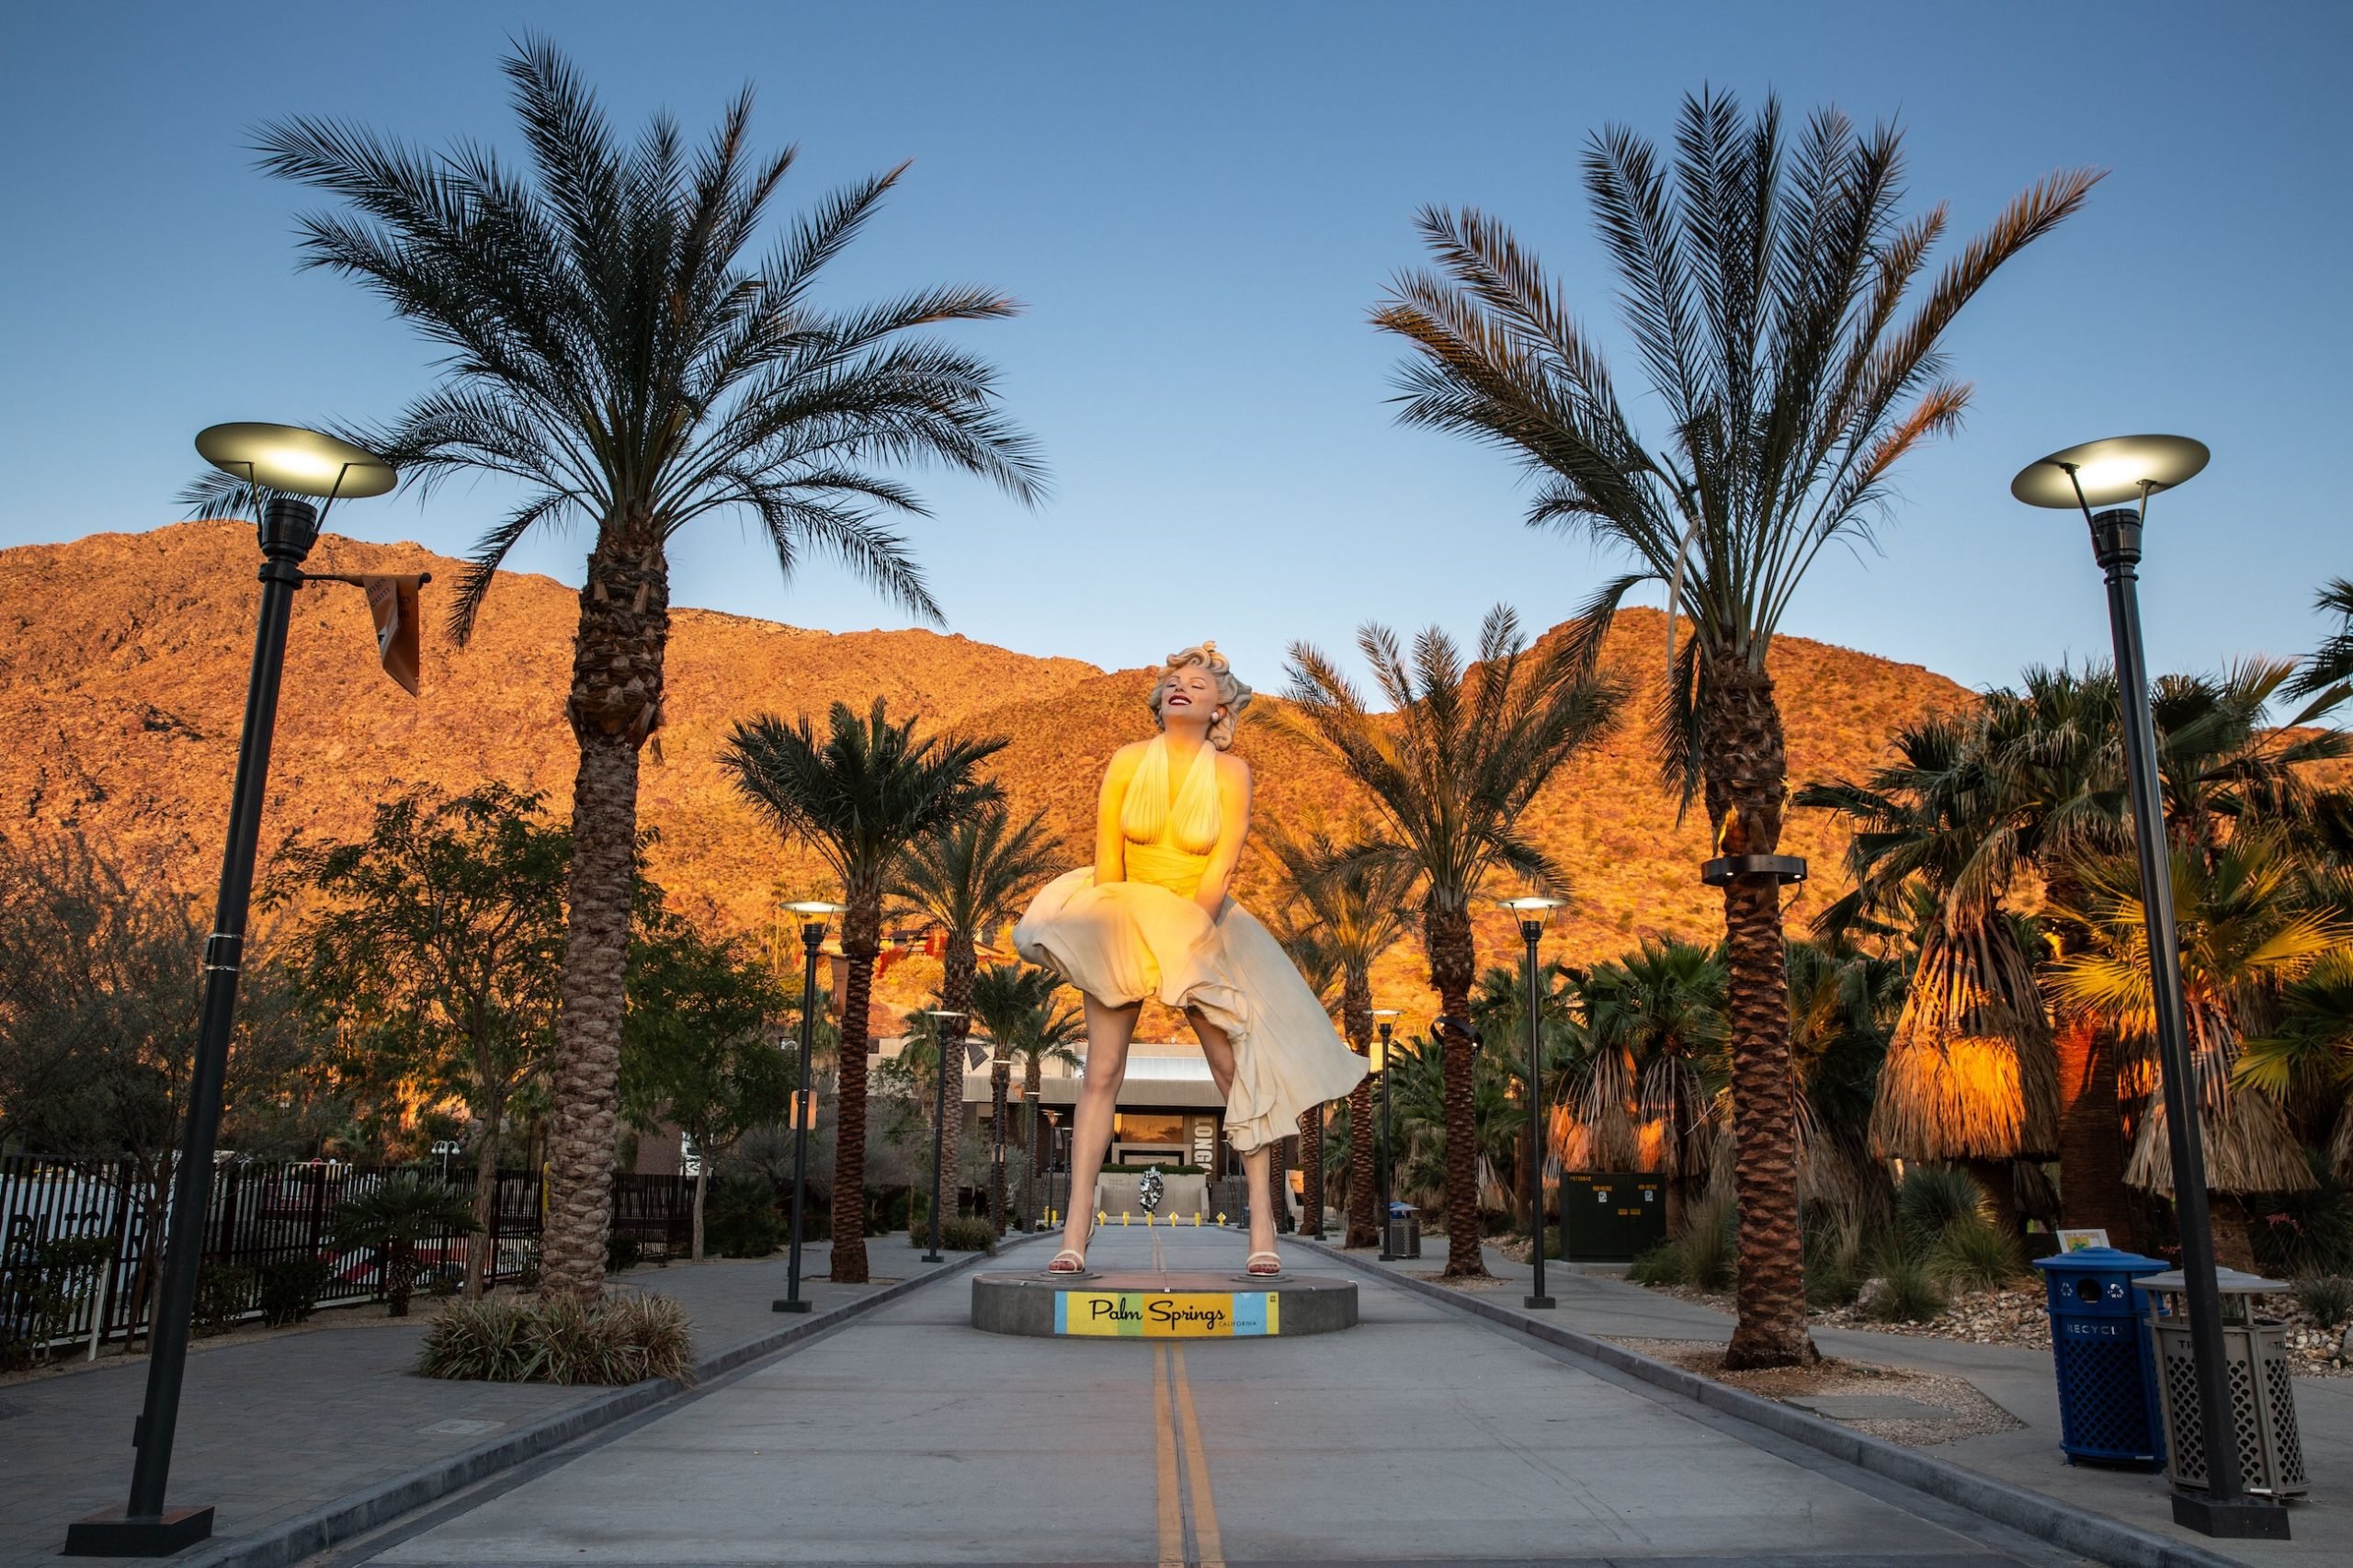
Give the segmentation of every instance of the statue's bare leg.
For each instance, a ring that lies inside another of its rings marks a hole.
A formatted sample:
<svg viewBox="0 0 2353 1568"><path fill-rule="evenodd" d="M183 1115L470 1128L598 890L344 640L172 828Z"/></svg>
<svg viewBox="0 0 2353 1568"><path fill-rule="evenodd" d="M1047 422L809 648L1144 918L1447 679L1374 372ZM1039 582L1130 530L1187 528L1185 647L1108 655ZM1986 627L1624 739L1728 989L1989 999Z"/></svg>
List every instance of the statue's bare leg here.
<svg viewBox="0 0 2353 1568"><path fill-rule="evenodd" d="M1082 993L1088 1045L1075 1110L1070 1154L1071 1177L1063 1242L1065 1249L1085 1254L1095 1215L1095 1186L1110 1143L1118 1095L1123 1081L1129 1047L1141 1010L1141 1002L1115 1008Z"/></svg>
<svg viewBox="0 0 2353 1568"><path fill-rule="evenodd" d="M1271 1147L1262 1146L1241 1154L1247 1187L1250 1221L1249 1249L1253 1253L1275 1251L1277 1229L1270 1178ZM1199 1041L1221 1096L1229 1100L1235 1070L1233 1050L1227 1036L1198 1011L1188 1011L1188 1018Z"/></svg>

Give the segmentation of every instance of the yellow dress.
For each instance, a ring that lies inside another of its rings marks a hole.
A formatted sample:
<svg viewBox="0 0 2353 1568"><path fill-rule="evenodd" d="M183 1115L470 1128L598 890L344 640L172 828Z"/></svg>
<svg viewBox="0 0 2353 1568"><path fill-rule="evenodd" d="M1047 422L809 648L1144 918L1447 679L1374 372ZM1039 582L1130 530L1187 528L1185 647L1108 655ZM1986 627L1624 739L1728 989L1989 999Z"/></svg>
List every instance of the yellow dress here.
<svg viewBox="0 0 2353 1568"><path fill-rule="evenodd" d="M1286 953L1260 923L1230 896L1214 921L1194 900L1219 835L1220 809L1214 751L1200 745L1172 801L1165 737L1154 738L1131 780L1120 812L1126 881L1097 887L1092 867L1068 873L1040 891L1014 931L1022 958L1055 971L1082 991L1114 1007L1156 996L1170 1007L1197 1010L1231 1040L1236 1065L1225 1118L1227 1136L1244 1153L1293 1132L1303 1110L1349 1094L1366 1075L1366 1062L1347 1048Z"/></svg>

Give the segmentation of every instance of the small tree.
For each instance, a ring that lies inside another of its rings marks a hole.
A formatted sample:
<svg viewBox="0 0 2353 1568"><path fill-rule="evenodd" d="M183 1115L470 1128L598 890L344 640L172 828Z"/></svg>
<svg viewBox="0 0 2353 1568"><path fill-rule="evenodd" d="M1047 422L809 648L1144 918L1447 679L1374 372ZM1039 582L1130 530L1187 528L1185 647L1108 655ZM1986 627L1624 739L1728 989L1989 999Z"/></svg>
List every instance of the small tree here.
<svg viewBox="0 0 2353 1568"><path fill-rule="evenodd" d="M692 1257L704 1257L706 1196L717 1166L748 1131L787 1116L798 1062L773 1037L789 1004L767 966L734 939L710 940L675 915L660 910L642 918L631 949L620 1074L623 1117L642 1131L652 1131L665 1119L691 1139L703 1165L692 1194Z"/></svg>
<svg viewBox="0 0 2353 1568"><path fill-rule="evenodd" d="M289 843L264 902L297 909L289 944L290 968L314 1015L340 1033L381 1080L395 1080L464 1101L475 1123L472 1231L486 1231L494 1201L500 1134L513 1096L541 1071L551 1045L558 999L571 836L540 812L541 797L494 783L453 798L420 785L378 805L367 837L347 842ZM463 1293L476 1299L483 1289L486 1247L468 1248Z"/></svg>
<svg viewBox="0 0 2353 1568"><path fill-rule="evenodd" d="M377 1252L391 1317L406 1317L416 1275L416 1246L433 1239L471 1233L476 1226L465 1197L440 1181L410 1172L386 1177L339 1204L332 1221L333 1244L340 1250L366 1247Z"/></svg>

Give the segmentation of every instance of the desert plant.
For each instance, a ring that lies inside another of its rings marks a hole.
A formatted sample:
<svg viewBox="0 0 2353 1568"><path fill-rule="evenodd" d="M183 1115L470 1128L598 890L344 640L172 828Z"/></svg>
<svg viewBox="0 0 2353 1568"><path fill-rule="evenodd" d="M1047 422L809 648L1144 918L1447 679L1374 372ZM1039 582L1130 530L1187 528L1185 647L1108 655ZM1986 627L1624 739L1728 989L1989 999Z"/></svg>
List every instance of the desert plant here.
<svg viewBox="0 0 2353 1568"><path fill-rule="evenodd" d="M435 1378L568 1384L622 1385L659 1377L690 1382L693 1375L691 1332L684 1308L666 1297L627 1295L584 1303L567 1299L503 1297L454 1303L436 1317L426 1331L416 1369L420 1375Z"/></svg>
<svg viewBox="0 0 2353 1568"><path fill-rule="evenodd" d="M1923 1322L1944 1311L1949 1301L1925 1262L1893 1245L1881 1249L1872 1286L1862 1297L1862 1310L1867 1317L1879 1322Z"/></svg>
<svg viewBox="0 0 2353 1568"><path fill-rule="evenodd" d="M945 1250L962 1252L984 1252L995 1255L996 1233L994 1224L986 1216L961 1216L945 1221L941 1228L941 1244Z"/></svg>
<svg viewBox="0 0 2353 1568"><path fill-rule="evenodd" d="M199 1336L229 1333L254 1305L256 1280L252 1268L210 1259L199 1265L192 1318L193 1330Z"/></svg>
<svg viewBox="0 0 2353 1568"><path fill-rule="evenodd" d="M1865 1239L1856 1226L1841 1221L1808 1225L1805 1233L1804 1270L1808 1304L1816 1309L1832 1309L1851 1304L1859 1295L1870 1276L1864 1263Z"/></svg>
<svg viewBox="0 0 2353 1568"><path fill-rule="evenodd" d="M2299 1307L2323 1327L2335 1328L2353 1318L2353 1275L2316 1275L2296 1280L2290 1289Z"/></svg>
<svg viewBox="0 0 2353 1568"><path fill-rule="evenodd" d="M315 1308L318 1298L335 1274L328 1261L312 1255L273 1260L259 1270L259 1303L265 1324L277 1327L307 1320Z"/></svg>
<svg viewBox="0 0 2353 1568"><path fill-rule="evenodd" d="M1966 1221L1987 1221L1991 1215L1984 1189L1969 1173L1954 1167L1919 1165L1908 1167L1896 1195L1896 1215L1904 1244L1912 1256L1924 1258L1950 1228Z"/></svg>
<svg viewBox="0 0 2353 1568"><path fill-rule="evenodd" d="M335 1210L331 1231L338 1249L369 1248L376 1253L380 1265L380 1282L392 1317L406 1316L416 1277L416 1247L421 1242L472 1233L475 1226L468 1196L440 1181L410 1172L389 1177L347 1199Z"/></svg>
<svg viewBox="0 0 2353 1568"><path fill-rule="evenodd" d="M1628 1277L1639 1283L1677 1285L1718 1293L1732 1288L1735 1258L1735 1212L1730 1192L1714 1187L1688 1206L1682 1232L1636 1260Z"/></svg>
<svg viewBox="0 0 2353 1568"><path fill-rule="evenodd" d="M643 1245L636 1236L608 1232L606 1240L606 1271L608 1275L629 1271L642 1262Z"/></svg>
<svg viewBox="0 0 2353 1568"><path fill-rule="evenodd" d="M707 1222L707 1244L722 1257L755 1258L771 1256L784 1241L785 1223L778 1211L774 1190L765 1176L754 1172L735 1171L720 1174L714 1182Z"/></svg>
<svg viewBox="0 0 2353 1568"><path fill-rule="evenodd" d="M1948 1225L1924 1258L1933 1278L1949 1289L1964 1290L1994 1290L2015 1282L2027 1272L2021 1244L2013 1233L1982 1216L1970 1216Z"/></svg>

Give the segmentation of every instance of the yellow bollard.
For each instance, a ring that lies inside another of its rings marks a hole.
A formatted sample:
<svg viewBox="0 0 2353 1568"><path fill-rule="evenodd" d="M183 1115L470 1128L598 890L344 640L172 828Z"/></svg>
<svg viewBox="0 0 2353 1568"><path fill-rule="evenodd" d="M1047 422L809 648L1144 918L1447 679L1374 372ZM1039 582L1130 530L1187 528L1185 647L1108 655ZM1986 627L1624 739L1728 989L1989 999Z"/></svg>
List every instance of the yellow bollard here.
<svg viewBox="0 0 2353 1568"><path fill-rule="evenodd" d="M1144 1222L1148 1228L1153 1228L1154 1215L1152 1210L1147 1210L1144 1215Z"/></svg>
<svg viewBox="0 0 2353 1568"><path fill-rule="evenodd" d="M1121 1216L1121 1224L1123 1228L1128 1226L1130 1222L1130 1212L1123 1210Z"/></svg>
<svg viewBox="0 0 2353 1568"><path fill-rule="evenodd" d="M1197 1230L1200 1226L1202 1215L1197 1210L1193 1217Z"/></svg>
<svg viewBox="0 0 2353 1568"><path fill-rule="evenodd" d="M1108 1216L1106 1211L1098 1210L1096 1219L1097 1225L1105 1224L1108 1221Z"/></svg>
<svg viewBox="0 0 2353 1568"><path fill-rule="evenodd" d="M1216 1218L1219 1224L1223 1225L1227 1222L1225 1214L1221 1210Z"/></svg>

